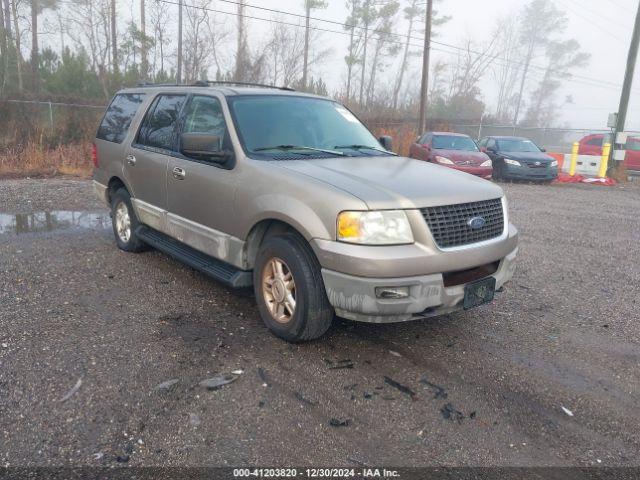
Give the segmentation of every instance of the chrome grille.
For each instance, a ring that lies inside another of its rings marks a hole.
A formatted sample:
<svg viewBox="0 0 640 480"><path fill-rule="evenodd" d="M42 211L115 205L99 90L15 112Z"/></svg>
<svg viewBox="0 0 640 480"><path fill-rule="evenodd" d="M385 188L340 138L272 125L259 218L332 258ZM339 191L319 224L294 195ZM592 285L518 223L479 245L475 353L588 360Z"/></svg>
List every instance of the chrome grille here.
<svg viewBox="0 0 640 480"><path fill-rule="evenodd" d="M421 212L438 246L444 248L462 246L498 237L504 232L504 213L501 199L495 199L486 201L422 208ZM482 227L475 229L471 228L468 223L473 217L482 217L486 222Z"/></svg>

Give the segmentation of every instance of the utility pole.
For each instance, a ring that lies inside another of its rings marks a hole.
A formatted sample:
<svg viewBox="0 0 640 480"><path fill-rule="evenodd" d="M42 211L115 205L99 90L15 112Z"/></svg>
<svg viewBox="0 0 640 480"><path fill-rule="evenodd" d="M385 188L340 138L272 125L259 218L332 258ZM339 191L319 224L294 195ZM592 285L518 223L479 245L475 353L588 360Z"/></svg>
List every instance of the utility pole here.
<svg viewBox="0 0 640 480"><path fill-rule="evenodd" d="M302 85L302 90L305 91L307 86L308 64L309 37L309 33L311 5L312 0L305 0L306 17L305 22L305 27L304 50L303 68Z"/></svg>
<svg viewBox="0 0 640 480"><path fill-rule="evenodd" d="M38 0L32 0L31 13L32 46L31 51L32 90L37 93L39 90L39 63L38 40L38 13L39 7Z"/></svg>
<svg viewBox="0 0 640 480"><path fill-rule="evenodd" d="M620 101L613 141L611 143L615 145L617 134L624 131L630 95L638 52L640 40L640 2L636 15L634 28L629 49L625 75ZM612 161L609 165L613 166Z"/></svg>
<svg viewBox="0 0 640 480"><path fill-rule="evenodd" d="M142 80L146 80L148 73L148 56L146 39L146 35L145 0L140 0L140 11L141 19L140 17L141 33L141 74Z"/></svg>
<svg viewBox="0 0 640 480"><path fill-rule="evenodd" d="M425 21L425 31L423 53L423 60L420 99L420 107L418 127L418 135L422 135L426 128L426 115L428 86L430 43L432 24L432 18L433 0L427 0L427 5Z"/></svg>
<svg viewBox="0 0 640 480"><path fill-rule="evenodd" d="M117 18L116 11L116 0L111 0L111 29L112 67L114 74L118 74L119 69L118 65L117 42L117 35L116 22Z"/></svg>
<svg viewBox="0 0 640 480"><path fill-rule="evenodd" d="M248 59L246 57L246 53L244 14L245 9L244 0L240 0L238 3L238 23L237 27L238 31L237 36L237 49L236 54L234 80L237 81L246 81L245 74L245 63Z"/></svg>
<svg viewBox="0 0 640 480"><path fill-rule="evenodd" d="M366 70L367 50L369 27L371 8L370 6L371 0L365 0L364 3L363 9L364 31L365 29L364 38L362 64L360 87L359 94L359 103L362 108L363 105L363 97L365 77Z"/></svg>
<svg viewBox="0 0 640 480"><path fill-rule="evenodd" d="M182 28L183 24L182 17L183 4L182 0L178 0L178 49L177 58L176 79L176 83L179 84L182 82L183 41L183 37Z"/></svg>

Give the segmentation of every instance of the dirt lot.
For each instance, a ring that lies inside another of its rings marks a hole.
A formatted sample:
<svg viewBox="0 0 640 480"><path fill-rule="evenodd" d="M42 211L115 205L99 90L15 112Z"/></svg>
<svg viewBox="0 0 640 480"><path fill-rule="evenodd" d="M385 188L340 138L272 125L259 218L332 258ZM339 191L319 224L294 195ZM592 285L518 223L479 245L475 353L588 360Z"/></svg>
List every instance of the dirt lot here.
<svg viewBox="0 0 640 480"><path fill-rule="evenodd" d="M522 232L518 274L494 303L473 311L401 325L370 325L338 321L325 339L308 344L288 345L269 334L259 319L251 292L230 290L159 253L127 254L115 248L107 212L95 199L88 181L58 180L0 181L0 465L269 465L273 466L556 465L640 465L640 268L640 224L638 218L640 187L615 187L506 185L512 220ZM214 392L197 385L202 379L242 369L236 381ZM346 422L345 426L331 426L332 419Z"/></svg>

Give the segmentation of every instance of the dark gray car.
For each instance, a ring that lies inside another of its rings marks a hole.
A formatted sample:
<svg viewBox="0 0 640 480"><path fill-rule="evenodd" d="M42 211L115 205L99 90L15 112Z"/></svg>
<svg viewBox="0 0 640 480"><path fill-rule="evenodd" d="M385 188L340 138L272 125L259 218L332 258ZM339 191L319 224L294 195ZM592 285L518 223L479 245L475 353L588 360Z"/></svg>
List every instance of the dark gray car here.
<svg viewBox="0 0 640 480"><path fill-rule="evenodd" d="M503 190L490 182L440 166L398 156L387 150L349 110L331 99L274 88L248 88L229 85L130 88L117 93L107 111L95 139L94 188L112 210L115 239L121 249L138 253L151 245L229 285L254 288L260 314L267 326L277 335L292 342L320 337L329 327L335 315L367 322L397 322L427 317L486 303L514 273L518 231L509 222Z"/></svg>
<svg viewBox="0 0 640 480"><path fill-rule="evenodd" d="M547 154L531 140L522 137L500 136L489 136L479 140L479 147L492 159L493 173L493 179L538 181L549 182L556 179L558 174L558 161Z"/></svg>

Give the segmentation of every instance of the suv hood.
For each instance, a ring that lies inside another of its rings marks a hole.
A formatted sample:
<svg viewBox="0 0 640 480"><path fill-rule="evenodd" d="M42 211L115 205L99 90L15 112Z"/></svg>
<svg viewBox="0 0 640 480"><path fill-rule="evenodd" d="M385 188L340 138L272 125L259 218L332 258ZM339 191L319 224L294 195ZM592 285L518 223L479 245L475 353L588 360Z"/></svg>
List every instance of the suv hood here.
<svg viewBox="0 0 640 480"><path fill-rule="evenodd" d="M467 165L470 166L477 166L490 159L485 153L478 151L446 150L448 149L433 149L434 154L442 156L452 160L455 164L463 166Z"/></svg>
<svg viewBox="0 0 640 480"><path fill-rule="evenodd" d="M325 159L294 160L280 162L280 166L324 182L349 193L364 201L370 209L391 209L398 208L407 209L472 202L503 197L502 189L493 183L459 171L419 160L393 156L375 157L345 157Z"/></svg>

